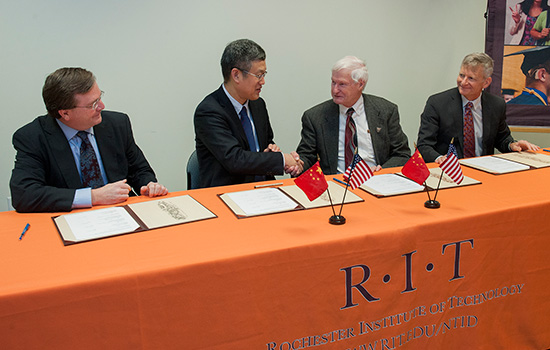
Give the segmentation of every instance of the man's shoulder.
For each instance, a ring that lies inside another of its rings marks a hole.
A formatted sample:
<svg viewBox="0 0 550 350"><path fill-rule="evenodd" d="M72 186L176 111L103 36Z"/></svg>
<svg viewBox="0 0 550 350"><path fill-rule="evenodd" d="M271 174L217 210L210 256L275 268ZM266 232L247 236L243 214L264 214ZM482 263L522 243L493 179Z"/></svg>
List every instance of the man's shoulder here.
<svg viewBox="0 0 550 350"><path fill-rule="evenodd" d="M338 110L338 105L334 103L332 99L329 99L314 106L308 109L304 112L304 115L309 115L316 116L321 115L327 112L327 111L334 110L334 109Z"/></svg>
<svg viewBox="0 0 550 350"><path fill-rule="evenodd" d="M371 108L374 107L380 109L392 109L397 107L398 106L394 103L385 98L379 96L368 94L363 94L364 101L367 109L367 105L371 107Z"/></svg>
<svg viewBox="0 0 550 350"><path fill-rule="evenodd" d="M15 131L14 135L18 135L22 134L27 135L33 135L38 133L42 133L48 123L55 122L51 116L47 115L43 115L35 118L35 119L21 127ZM47 118L52 118L51 120Z"/></svg>
<svg viewBox="0 0 550 350"><path fill-rule="evenodd" d="M430 95L432 96L429 96L428 100L437 101L446 100L450 98L455 98L460 97L460 92L459 94L458 88L454 87L449 89Z"/></svg>
<svg viewBox="0 0 550 350"><path fill-rule="evenodd" d="M492 105L496 105L500 107L504 107L506 103L505 103L504 99L500 96L495 95L490 93L486 91L482 91L482 104L484 104L488 103Z"/></svg>

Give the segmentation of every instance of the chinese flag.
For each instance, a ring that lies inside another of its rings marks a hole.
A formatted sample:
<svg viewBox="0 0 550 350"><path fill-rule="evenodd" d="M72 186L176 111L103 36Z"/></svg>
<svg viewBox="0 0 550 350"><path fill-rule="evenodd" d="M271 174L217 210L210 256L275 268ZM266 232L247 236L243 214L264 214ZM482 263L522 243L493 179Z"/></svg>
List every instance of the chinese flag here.
<svg viewBox="0 0 550 350"><path fill-rule="evenodd" d="M328 187L325 177L321 169L318 160L312 167L294 180L296 184L306 195L310 201L312 201L319 197L321 194L325 192Z"/></svg>
<svg viewBox="0 0 550 350"><path fill-rule="evenodd" d="M425 180L429 177L430 173L418 149L416 149L413 155L402 168L402 173L410 179L416 182L421 185L425 182Z"/></svg>

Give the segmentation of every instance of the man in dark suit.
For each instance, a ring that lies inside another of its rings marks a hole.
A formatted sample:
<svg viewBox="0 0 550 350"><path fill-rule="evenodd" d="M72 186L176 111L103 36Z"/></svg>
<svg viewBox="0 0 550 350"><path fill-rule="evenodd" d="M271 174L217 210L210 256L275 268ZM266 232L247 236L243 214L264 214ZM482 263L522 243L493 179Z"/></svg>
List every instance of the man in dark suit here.
<svg viewBox="0 0 550 350"><path fill-rule="evenodd" d="M122 113L103 111L105 106L101 100L103 93L99 88L92 73L82 68L61 68L48 76L43 87L43 98L49 115L41 116L16 131L13 136L13 145L17 152L10 182L13 207L20 212L69 211L74 208L84 208L93 206L120 203L127 199L132 188L138 193L152 197L168 194L167 188L157 183L154 173L142 152L135 143L128 116Z"/></svg>
<svg viewBox="0 0 550 350"><path fill-rule="evenodd" d="M457 87L437 94L430 97L421 116L421 123L418 134L417 147L426 162L435 162L440 164L445 160L449 145L454 137L458 158L464 158L494 154L495 147L501 152L528 150L536 151L539 147L523 140L515 142L506 122L506 107L503 98L482 91L492 82L493 61L489 56L483 53L474 53L464 57L457 80Z"/></svg>
<svg viewBox="0 0 550 350"><path fill-rule="evenodd" d="M209 95L197 106L194 117L196 149L200 175L200 187L219 186L274 179L274 175L281 175L285 172L297 175L302 169L298 155L294 152L290 154L283 154L273 141L273 134L264 100L259 97L262 87L265 83L266 67L264 50L256 43L247 39L241 39L229 43L222 54L221 65L224 82L220 88Z"/></svg>
<svg viewBox="0 0 550 350"><path fill-rule="evenodd" d="M304 162L304 169L310 168L319 158L321 168L325 174L343 173L347 168L356 149L359 155L375 170L379 170L383 167L392 167L404 165L410 156L410 151L407 138L400 126L398 109L396 105L380 97L363 94L368 78L368 73L365 63L357 57L347 56L338 61L332 69L332 85L331 89L332 99L315 106L303 113L302 122L301 140L296 151ZM346 130L355 130L346 136ZM346 149L351 150L346 156ZM348 145L353 141L353 147Z"/></svg>

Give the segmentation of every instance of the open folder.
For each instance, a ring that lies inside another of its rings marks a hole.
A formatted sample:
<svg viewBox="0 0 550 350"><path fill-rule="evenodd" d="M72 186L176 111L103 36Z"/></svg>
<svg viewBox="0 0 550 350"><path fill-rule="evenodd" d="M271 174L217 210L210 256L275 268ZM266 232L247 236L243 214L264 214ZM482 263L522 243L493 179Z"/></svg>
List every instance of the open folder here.
<svg viewBox="0 0 550 350"><path fill-rule="evenodd" d="M65 245L67 245L119 235L149 230L169 226L187 223L216 217L217 216L189 195L174 197L164 197L159 199L113 207L85 211L57 216L52 218Z"/></svg>

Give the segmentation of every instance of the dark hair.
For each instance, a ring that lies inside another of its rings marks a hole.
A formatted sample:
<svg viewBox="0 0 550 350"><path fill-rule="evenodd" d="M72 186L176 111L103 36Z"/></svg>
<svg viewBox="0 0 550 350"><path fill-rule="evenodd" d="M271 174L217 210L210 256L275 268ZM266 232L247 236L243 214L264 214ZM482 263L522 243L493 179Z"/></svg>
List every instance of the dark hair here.
<svg viewBox="0 0 550 350"><path fill-rule="evenodd" d="M222 73L225 83L229 80L232 68L237 68L241 70L250 70L253 62L256 61L263 61L267 58L265 52L258 44L251 40L247 39L239 39L228 44L225 48L221 58L221 63Z"/></svg>
<svg viewBox="0 0 550 350"><path fill-rule="evenodd" d="M534 2L534 0L524 0L524 1L520 3L521 9L523 13L528 14ZM549 8L547 1L542 1L541 3L541 7L543 11L546 10L550 9Z"/></svg>
<svg viewBox="0 0 550 350"><path fill-rule="evenodd" d="M86 94L93 86L96 80L94 75L90 72L82 68L69 68L61 68L50 74L46 79L43 87L42 94L45 105L49 115L55 118L60 118L58 111L64 109L70 109L75 107L74 94Z"/></svg>

